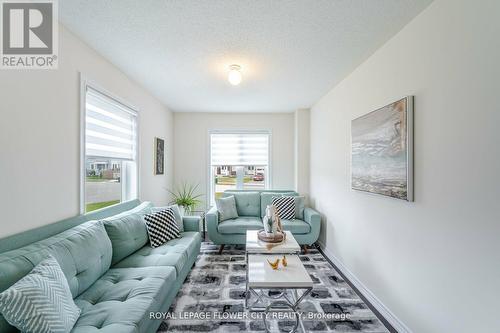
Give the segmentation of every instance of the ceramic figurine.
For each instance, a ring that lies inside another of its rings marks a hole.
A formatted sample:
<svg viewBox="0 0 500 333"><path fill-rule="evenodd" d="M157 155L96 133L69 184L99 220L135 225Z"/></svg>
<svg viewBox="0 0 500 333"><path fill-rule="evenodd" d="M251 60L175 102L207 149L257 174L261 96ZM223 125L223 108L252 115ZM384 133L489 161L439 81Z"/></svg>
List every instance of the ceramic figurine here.
<svg viewBox="0 0 500 333"><path fill-rule="evenodd" d="M288 263L287 262L286 256L284 254L282 259L283 260L281 260L284 267L287 267Z"/></svg>
<svg viewBox="0 0 500 333"><path fill-rule="evenodd" d="M277 270L279 266L280 259L279 258L277 259L273 262L270 262L268 259L267 261L269 265L270 265L273 270Z"/></svg>
<svg viewBox="0 0 500 333"><path fill-rule="evenodd" d="M281 225L277 212L276 207L273 205L268 205L266 208L266 214L263 219L264 230L268 236L272 236L276 234L279 229Z"/></svg>
<svg viewBox="0 0 500 333"><path fill-rule="evenodd" d="M272 219L266 215L265 217L264 215L263 221L264 231L265 231L267 236L271 236L272 234Z"/></svg>

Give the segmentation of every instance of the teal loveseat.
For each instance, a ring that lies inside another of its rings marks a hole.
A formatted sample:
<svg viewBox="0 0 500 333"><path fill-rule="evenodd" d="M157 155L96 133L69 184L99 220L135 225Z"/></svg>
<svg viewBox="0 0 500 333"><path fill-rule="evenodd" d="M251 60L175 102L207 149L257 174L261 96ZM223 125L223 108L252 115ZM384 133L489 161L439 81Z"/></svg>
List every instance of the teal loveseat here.
<svg viewBox="0 0 500 333"><path fill-rule="evenodd" d="M247 190L230 190L223 192L222 197L235 196L236 207L239 217L235 219L232 219L220 222L218 211L214 205L205 216L208 235L211 241L220 246L220 253L226 244L246 244L246 230L263 230L263 218L265 215L266 207L271 204L272 197L279 195L298 196L298 193L294 191L274 190L251 191ZM312 245L318 240L321 224L321 219L320 214L311 208L302 206L303 207L295 207L298 211L298 218L291 220L282 220L283 229L291 231L298 243L306 249L305 245Z"/></svg>
<svg viewBox="0 0 500 333"><path fill-rule="evenodd" d="M157 248L150 247L146 228L140 216L154 210L151 203L134 200L92 213L65 220L51 225L0 240L0 292L5 290L28 273L42 260L50 254L57 259L66 277L76 304L81 310L81 314L72 331L78 333L103 332L101 333L156 332L162 320L150 319L151 312L167 312L173 300L195 262L200 250L199 217L184 217L181 238L172 240ZM0 333L19 332L0 316Z"/></svg>

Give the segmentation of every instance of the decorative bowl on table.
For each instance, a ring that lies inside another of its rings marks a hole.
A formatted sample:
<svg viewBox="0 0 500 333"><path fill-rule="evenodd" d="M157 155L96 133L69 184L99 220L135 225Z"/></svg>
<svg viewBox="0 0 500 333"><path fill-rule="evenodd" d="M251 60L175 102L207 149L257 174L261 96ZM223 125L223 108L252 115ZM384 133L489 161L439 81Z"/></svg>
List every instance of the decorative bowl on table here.
<svg viewBox="0 0 500 333"><path fill-rule="evenodd" d="M267 243L279 243L283 242L286 238L286 234L284 232L278 231L274 233L267 233L264 229L257 231L258 239L260 240Z"/></svg>

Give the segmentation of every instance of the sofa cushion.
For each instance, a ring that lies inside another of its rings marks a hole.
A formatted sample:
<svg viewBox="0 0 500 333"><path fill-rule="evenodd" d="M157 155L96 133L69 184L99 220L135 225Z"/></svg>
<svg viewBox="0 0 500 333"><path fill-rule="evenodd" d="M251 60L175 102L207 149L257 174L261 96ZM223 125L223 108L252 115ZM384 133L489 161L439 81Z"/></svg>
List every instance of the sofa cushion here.
<svg viewBox="0 0 500 333"><path fill-rule="evenodd" d="M229 196L221 198L216 200L216 206L219 213L219 221L221 222L226 220L233 219L239 217L236 206L236 203L234 195Z"/></svg>
<svg viewBox="0 0 500 333"><path fill-rule="evenodd" d="M31 271L41 261L51 255L57 260L68 282L73 298L85 290L109 269L112 255L111 243L108 237L102 222L90 221L53 236L21 248L0 254L0 292L5 290ZM0 314L0 331L10 331L13 329Z"/></svg>
<svg viewBox="0 0 500 333"><path fill-rule="evenodd" d="M262 220L258 217L240 217L235 219L227 220L218 224L218 229L219 233L224 234L246 234L246 230L258 230L263 229L263 225Z"/></svg>
<svg viewBox="0 0 500 333"><path fill-rule="evenodd" d="M0 254L0 291L5 290L32 270L41 261L51 255L57 260L68 282L73 297L77 296L89 287L109 269L111 262L112 246L102 222L98 221L90 221L48 238L18 249Z"/></svg>
<svg viewBox="0 0 500 333"><path fill-rule="evenodd" d="M193 255L197 255L199 251L201 243L201 234L198 232L185 232L181 234L181 238L176 239L168 242L166 245L170 246L176 249L185 248L186 252L187 250L188 257L192 257Z"/></svg>
<svg viewBox="0 0 500 333"><path fill-rule="evenodd" d="M289 196L276 196L278 197L273 197L272 202L272 203L276 209L276 213L280 219L294 219L295 217L296 208L295 203L295 198L297 197Z"/></svg>
<svg viewBox="0 0 500 333"><path fill-rule="evenodd" d="M261 192L260 195L260 204L261 208L260 212L260 216L263 217L265 216L267 206L272 204L272 198L275 197L284 196L282 195L291 196L295 196L298 194L295 192L291 191L289 192Z"/></svg>
<svg viewBox="0 0 500 333"><path fill-rule="evenodd" d="M175 216L176 222L179 228L179 231L182 232L184 231L184 227L182 214L181 214L179 206L176 204L173 205L161 207L152 207L151 209L151 213L155 213L161 211L163 211L170 208L173 210Z"/></svg>
<svg viewBox="0 0 500 333"><path fill-rule="evenodd" d="M148 240L145 224L142 218L145 214L151 213L152 207L152 202L144 202L130 210L102 219L107 232L112 244L112 264L116 263L127 256L136 251L146 244Z"/></svg>
<svg viewBox="0 0 500 333"><path fill-rule="evenodd" d="M156 212L152 214L148 214L144 216L146 223L147 230L149 237L151 247L155 248L164 244L170 240L175 239L180 237L180 232L176 220L174 211L172 208L168 208L165 210Z"/></svg>
<svg viewBox="0 0 500 333"><path fill-rule="evenodd" d="M299 196L297 192L261 192L261 217L265 216L267 206L272 204L272 197L289 196L295 196L295 219L304 219L305 199L303 196Z"/></svg>
<svg viewBox="0 0 500 333"><path fill-rule="evenodd" d="M144 224L143 217L139 214L121 214L102 220L112 244L112 264L115 264L124 258L133 253L145 245L148 241L148 236L145 223Z"/></svg>
<svg viewBox="0 0 500 333"><path fill-rule="evenodd" d="M281 220L282 225L284 230L286 230L292 232L292 234L308 234L311 230L310 224L302 220L296 219L292 219L294 220Z"/></svg>
<svg viewBox="0 0 500 333"><path fill-rule="evenodd" d="M180 273L190 258L198 253L201 242L201 238L199 232L185 232L181 234L181 238L172 240L156 248L153 248L148 245L145 246L138 251L116 264L113 268L139 267L162 266L170 266L175 267L176 273Z"/></svg>
<svg viewBox="0 0 500 333"><path fill-rule="evenodd" d="M78 318L81 310L75 305L66 279L58 263L54 257L50 256L37 265L31 272L5 291L0 294L0 311L9 322L23 332L67 332L71 330Z"/></svg>
<svg viewBox="0 0 500 333"><path fill-rule="evenodd" d="M260 193L252 191L239 192L235 191L234 192L230 191L226 191L223 193L223 197L227 197L233 195L234 195L236 203L237 212L239 216L251 216L258 217L260 213Z"/></svg>
<svg viewBox="0 0 500 333"><path fill-rule="evenodd" d="M296 209L295 218L303 220L304 219L305 201L305 197L303 196L296 196L295 199L295 205Z"/></svg>
<svg viewBox="0 0 500 333"><path fill-rule="evenodd" d="M149 312L154 311L159 311L162 303L175 282L175 270L171 267L143 267L139 268L112 268L102 277L98 280L85 292L78 297L75 302L82 312L72 332L76 333L91 332L145 332L149 321Z"/></svg>

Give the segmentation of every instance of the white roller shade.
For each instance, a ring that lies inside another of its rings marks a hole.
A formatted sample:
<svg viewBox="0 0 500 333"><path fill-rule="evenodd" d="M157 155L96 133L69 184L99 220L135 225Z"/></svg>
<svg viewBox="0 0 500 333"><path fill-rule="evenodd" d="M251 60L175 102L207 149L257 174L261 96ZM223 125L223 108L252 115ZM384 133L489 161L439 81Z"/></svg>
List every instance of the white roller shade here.
<svg viewBox="0 0 500 333"><path fill-rule="evenodd" d="M256 166L268 166L269 150L269 134L249 134L243 133L241 134L211 134L211 165L222 165L245 166L253 165Z"/></svg>
<svg viewBox="0 0 500 333"><path fill-rule="evenodd" d="M87 86L86 97L86 114L85 145L87 157L102 157L126 160L134 160L136 155L136 139L137 115L135 111L119 102Z"/></svg>

